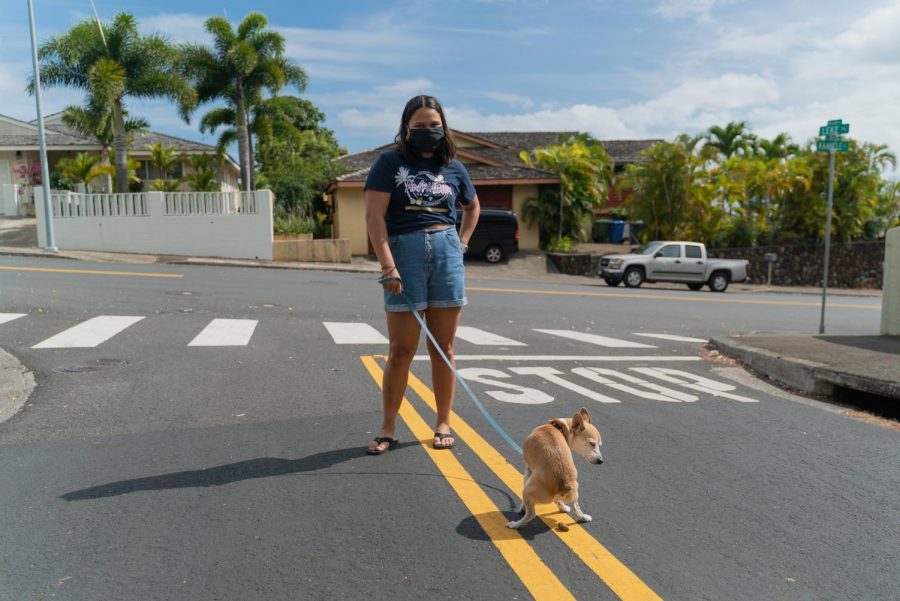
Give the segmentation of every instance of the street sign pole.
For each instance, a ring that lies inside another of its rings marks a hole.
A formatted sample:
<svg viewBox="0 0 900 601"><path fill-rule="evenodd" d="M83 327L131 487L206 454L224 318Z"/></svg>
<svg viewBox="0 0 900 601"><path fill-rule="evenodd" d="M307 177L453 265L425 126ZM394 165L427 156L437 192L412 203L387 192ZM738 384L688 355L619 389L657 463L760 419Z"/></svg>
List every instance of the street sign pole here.
<svg viewBox="0 0 900 601"><path fill-rule="evenodd" d="M43 194L43 203L47 237L45 250L51 252L58 252L55 242L53 223L53 212L49 184L50 174L47 157L44 122L42 111L41 87L36 42L33 5L32 0L28 0L28 7L30 26L32 55L34 74L34 85L37 115L40 153L42 190Z"/></svg>
<svg viewBox="0 0 900 601"><path fill-rule="evenodd" d="M828 190L826 224L825 241L824 258L824 268L821 316L819 330L820 335L825 333L825 312L829 271L830 245L832 214L833 190L833 184L835 161L835 151L833 148L830 152Z"/></svg>

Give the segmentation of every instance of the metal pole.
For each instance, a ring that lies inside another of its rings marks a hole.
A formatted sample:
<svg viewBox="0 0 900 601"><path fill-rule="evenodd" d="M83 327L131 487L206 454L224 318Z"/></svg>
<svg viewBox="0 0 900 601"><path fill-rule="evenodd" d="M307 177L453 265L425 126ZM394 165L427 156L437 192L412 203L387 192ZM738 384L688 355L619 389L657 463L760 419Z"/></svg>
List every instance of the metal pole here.
<svg viewBox="0 0 900 601"><path fill-rule="evenodd" d="M823 287L821 313L821 317L819 329L819 334L825 334L825 311L829 270L830 245L832 214L833 188L833 184L835 160L835 150L831 149L830 154L828 191L825 242Z"/></svg>
<svg viewBox="0 0 900 601"><path fill-rule="evenodd" d="M53 223L53 211L49 183L50 174L47 157L44 124L42 110L41 88L37 52L34 14L32 0L27 0L30 26L32 58L33 62L35 94L39 135L43 203L46 227L47 245L44 249L49 252L58 252L55 242Z"/></svg>

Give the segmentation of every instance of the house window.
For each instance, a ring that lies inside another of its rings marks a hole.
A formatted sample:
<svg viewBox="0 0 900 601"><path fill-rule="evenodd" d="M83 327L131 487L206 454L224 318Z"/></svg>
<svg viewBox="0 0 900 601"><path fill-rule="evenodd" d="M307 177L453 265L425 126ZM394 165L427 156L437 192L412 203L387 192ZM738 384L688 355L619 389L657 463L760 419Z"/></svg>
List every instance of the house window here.
<svg viewBox="0 0 900 601"><path fill-rule="evenodd" d="M484 186L476 186L476 191L481 207L487 207L507 209L512 209L512 193L513 187L510 185L488 185Z"/></svg>

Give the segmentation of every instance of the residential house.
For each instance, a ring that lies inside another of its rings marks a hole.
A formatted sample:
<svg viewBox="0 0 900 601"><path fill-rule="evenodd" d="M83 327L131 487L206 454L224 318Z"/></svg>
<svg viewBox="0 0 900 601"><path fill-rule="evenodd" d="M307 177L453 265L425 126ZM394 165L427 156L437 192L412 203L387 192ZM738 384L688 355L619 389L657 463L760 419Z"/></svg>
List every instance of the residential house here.
<svg viewBox="0 0 900 601"><path fill-rule="evenodd" d="M33 185L39 184L40 164L38 130L36 122L25 122L0 114L0 195L4 184L15 184L22 187L20 193L26 197L19 199L19 204L31 202ZM148 146L158 143L175 148L178 153L187 156L195 154L212 154L216 152L216 147L154 132L134 133L129 149L129 157L138 161L137 175L148 188L160 175L151 162ZM53 172L59 159L65 157L73 157L81 151L99 155L102 147L94 140L83 136L62 123L62 112L45 117L45 137L49 169ZM239 168L231 158L227 157L220 168L218 180L223 191L239 190ZM91 187L98 191L105 190L106 185L105 178L96 178ZM18 171L24 166L37 175L33 178L20 178ZM186 161L180 164L173 175L177 179L189 168ZM0 197L0 209L4 205Z"/></svg>
<svg viewBox="0 0 900 601"><path fill-rule="evenodd" d="M520 157L520 152L558 143L560 137L574 136L578 132L464 132L453 130L458 149L457 157L467 168L475 186L482 206L510 209L519 215L520 234L519 247L523 250L539 249L538 227L530 225L521 217L523 204L529 198L537 197L542 186L559 187L560 179L553 173L528 167ZM370 150L344 156L340 160L348 171L329 187L327 200L332 203L334 218L334 237L350 239L352 255L363 255L372 253L366 230L365 215L364 184L370 167L380 154L394 147L392 143ZM615 162L616 170L622 170L627 164L636 160L640 151L656 143L656 139L632 141L603 141L604 146ZM624 195L611 192L611 200L620 203Z"/></svg>

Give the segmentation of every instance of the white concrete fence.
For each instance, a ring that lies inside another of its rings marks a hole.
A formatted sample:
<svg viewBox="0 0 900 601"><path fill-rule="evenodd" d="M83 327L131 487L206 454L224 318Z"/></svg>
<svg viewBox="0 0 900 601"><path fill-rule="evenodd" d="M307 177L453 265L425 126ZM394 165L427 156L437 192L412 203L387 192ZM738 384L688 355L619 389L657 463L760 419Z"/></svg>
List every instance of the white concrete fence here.
<svg viewBox="0 0 900 601"><path fill-rule="evenodd" d="M25 211L20 199L19 186L12 184L0 184L0 215L11 216L17 216L24 215Z"/></svg>
<svg viewBox="0 0 900 601"><path fill-rule="evenodd" d="M149 192L116 194L51 191L51 204L54 216L54 234L57 247L63 250L81 250L213 257L273 259L273 194L266 189L253 192ZM42 191L38 187L35 191L35 210L40 247L47 246Z"/></svg>

